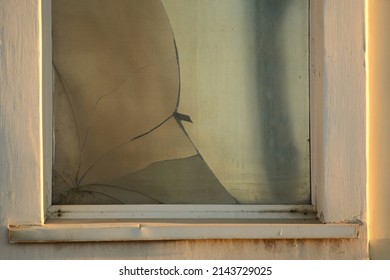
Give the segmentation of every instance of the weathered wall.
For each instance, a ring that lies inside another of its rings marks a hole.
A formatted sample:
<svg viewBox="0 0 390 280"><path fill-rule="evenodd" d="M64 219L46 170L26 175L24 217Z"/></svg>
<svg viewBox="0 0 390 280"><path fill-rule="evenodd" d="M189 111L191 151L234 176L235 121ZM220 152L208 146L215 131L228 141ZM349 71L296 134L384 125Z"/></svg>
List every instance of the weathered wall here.
<svg viewBox="0 0 390 280"><path fill-rule="evenodd" d="M39 106L39 65L40 57L38 36L39 30L39 0L0 0L0 153L1 157L0 168L0 259L363 259L367 257L364 229L360 239L348 240L281 240L277 241L261 240L213 240L150 242L105 243L77 244L41 244L17 245L8 243L7 228L8 224L21 224L33 221L39 225L41 218L41 184L43 180L39 161L41 152L39 146L41 139ZM343 2L358 9L362 11L362 1L351 0ZM339 0L328 1L328 8L335 7ZM348 216L365 217L364 209L363 214L348 212ZM349 28L361 28L361 24Z"/></svg>
<svg viewBox="0 0 390 280"><path fill-rule="evenodd" d="M369 13L369 29L368 33L369 41L369 77L370 83L369 87L370 101L370 147L369 151L370 155L369 174L369 217L370 224L369 229L371 258L376 259L390 259L390 191L390 151L389 147L390 139L390 112L389 108L390 100L390 82L389 78L390 66L390 52L389 48L390 40L390 34L388 28L390 25L390 1L386 0L370 0L368 9Z"/></svg>

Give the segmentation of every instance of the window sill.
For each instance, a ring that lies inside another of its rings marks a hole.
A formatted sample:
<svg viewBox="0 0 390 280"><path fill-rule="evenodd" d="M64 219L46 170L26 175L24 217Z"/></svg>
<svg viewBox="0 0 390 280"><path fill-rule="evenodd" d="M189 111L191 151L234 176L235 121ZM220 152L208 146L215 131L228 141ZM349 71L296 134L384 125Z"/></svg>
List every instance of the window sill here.
<svg viewBox="0 0 390 280"><path fill-rule="evenodd" d="M105 242L128 241L173 240L208 239L351 239L358 238L361 226L357 223L329 224L322 224L317 221L288 220L283 223L283 221L235 220L198 220L193 222L186 220L137 222L138 221L122 221L114 222L110 221L84 220L49 220L43 225L23 225L9 226L9 243L46 243L69 242Z"/></svg>

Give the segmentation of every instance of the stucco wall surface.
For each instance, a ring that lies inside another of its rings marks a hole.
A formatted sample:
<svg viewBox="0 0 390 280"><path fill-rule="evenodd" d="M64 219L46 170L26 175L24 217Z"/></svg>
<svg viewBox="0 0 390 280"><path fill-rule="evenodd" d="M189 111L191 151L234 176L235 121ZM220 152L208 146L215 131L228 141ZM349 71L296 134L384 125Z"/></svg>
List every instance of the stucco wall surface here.
<svg viewBox="0 0 390 280"><path fill-rule="evenodd" d="M388 144L390 141L390 127L389 123L390 115L389 107L390 101L390 82L389 78L390 64L390 50L389 52L390 36L389 30L390 22L390 1L386 0L371 0L368 7L369 17L369 28L368 32L369 42L369 66L370 124L370 145L369 152L370 156L369 173L369 217L370 254L372 259L390 259L390 221L389 217L390 213L390 174L389 170L390 164L390 151Z"/></svg>

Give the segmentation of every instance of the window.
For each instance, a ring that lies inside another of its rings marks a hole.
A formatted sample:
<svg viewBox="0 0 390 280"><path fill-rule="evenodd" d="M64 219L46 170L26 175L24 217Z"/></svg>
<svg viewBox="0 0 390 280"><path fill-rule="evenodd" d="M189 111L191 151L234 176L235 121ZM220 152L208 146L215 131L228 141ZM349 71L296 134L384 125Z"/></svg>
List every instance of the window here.
<svg viewBox="0 0 390 280"><path fill-rule="evenodd" d="M53 204L278 204L311 205L309 145L309 0L282 1L268 0L205 0L199 1L183 0L117 1L109 4L105 1L71 1L53 0L53 46L55 151L53 173Z"/></svg>
<svg viewBox="0 0 390 280"><path fill-rule="evenodd" d="M34 107L26 110L25 114L36 116L25 122L25 118L20 115L16 122L31 133L30 138L16 139L13 147L24 147L36 164L31 164L28 169L23 169L23 165L16 157L15 166L24 172L23 183L18 188L22 194L19 202L27 206L22 209L19 218L12 221L15 226L10 227L10 242L80 241L160 239L223 238L359 238L357 243L364 247L366 240L365 229L365 81L363 38L363 1L350 3L337 1L312 2L312 9L315 16L311 24L311 33L315 34L315 52L312 52L313 76L311 103L312 140L316 148L312 151L313 171L313 185L316 195L311 206L259 206L231 212L215 204L194 214L193 209L183 207L184 211L178 211L176 206L168 206L165 210L170 218L186 218L185 223L181 220L160 223L148 222L144 218L161 218L164 214L160 207L117 205L99 205L87 206L81 205L55 206L51 205L50 171L52 154L50 145L52 133L46 129L53 126L50 122L51 93L50 77L51 61L48 37L50 26L46 20L50 13L49 1L40 2L43 9L43 39L40 50L44 61L41 76L36 78L32 84L20 83L23 89L23 98L34 105L40 100L40 108ZM41 59L37 56L26 62L25 68L33 78ZM99 223L85 223L83 219L100 219ZM41 42L38 34L31 43ZM194 222L188 220L188 216L198 219ZM315 214L319 217L322 224L315 219ZM60 222L57 218L70 220ZM123 223L115 219L126 219ZM24 143L30 139L29 146ZM352 197L353 203L349 203Z"/></svg>

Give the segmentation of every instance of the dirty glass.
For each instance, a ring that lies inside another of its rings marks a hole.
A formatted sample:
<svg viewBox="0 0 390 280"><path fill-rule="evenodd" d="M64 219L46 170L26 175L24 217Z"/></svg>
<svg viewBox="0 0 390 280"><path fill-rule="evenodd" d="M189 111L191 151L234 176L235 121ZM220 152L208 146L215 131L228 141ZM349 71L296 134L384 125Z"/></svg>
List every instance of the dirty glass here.
<svg viewBox="0 0 390 280"><path fill-rule="evenodd" d="M52 0L53 64L53 117L54 121L53 136L54 148L53 175L53 204L310 204L309 113L309 52L308 0L102 0Z"/></svg>

